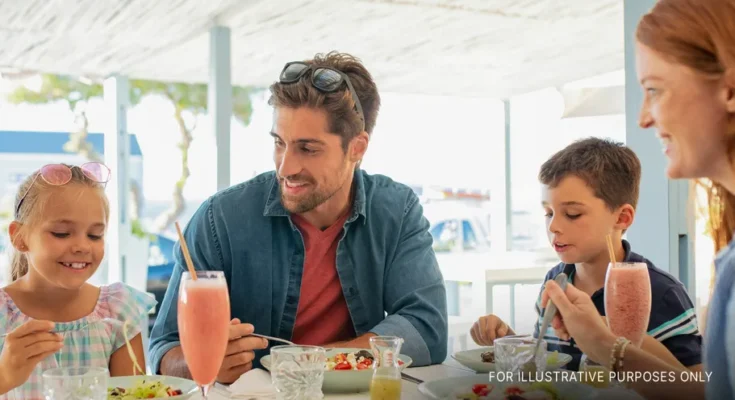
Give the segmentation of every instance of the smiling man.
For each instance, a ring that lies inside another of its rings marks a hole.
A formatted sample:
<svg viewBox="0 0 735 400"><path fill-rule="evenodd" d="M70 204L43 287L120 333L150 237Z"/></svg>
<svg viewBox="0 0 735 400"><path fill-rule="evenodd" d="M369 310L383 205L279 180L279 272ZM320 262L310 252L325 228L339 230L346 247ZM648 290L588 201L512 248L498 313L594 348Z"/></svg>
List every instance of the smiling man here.
<svg viewBox="0 0 735 400"><path fill-rule="evenodd" d="M215 194L198 209L184 233L197 269L223 270L229 283L233 321L230 331L231 342L217 381L228 383L260 362L266 342L248 335L253 332L287 339L299 344L368 348L371 335L401 336L405 341L401 352L413 358L415 366L441 363L447 352L447 317L445 288L432 247L432 238L418 198L410 188L381 175L370 175L359 168L376 122L380 101L375 82L360 61L349 55L332 52L305 62L286 63L277 82L272 85L270 103L274 108L273 130L275 170ZM186 266L177 246L175 270L152 333L151 350L154 371L169 375L188 376L180 348L176 317L179 279Z"/></svg>

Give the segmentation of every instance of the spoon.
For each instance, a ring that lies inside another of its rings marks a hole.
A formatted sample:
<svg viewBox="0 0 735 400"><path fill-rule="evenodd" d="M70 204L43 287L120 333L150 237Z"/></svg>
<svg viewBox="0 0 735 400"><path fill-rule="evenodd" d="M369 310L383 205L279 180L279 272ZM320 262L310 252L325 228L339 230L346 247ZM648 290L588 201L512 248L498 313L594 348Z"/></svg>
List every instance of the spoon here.
<svg viewBox="0 0 735 400"><path fill-rule="evenodd" d="M550 323L557 312L557 308L550 299L549 299L544 315L541 328L534 353L534 359L536 359L538 352L540 348L540 344L545 333ZM561 273L556 276L554 280L560 287L564 292L567 286L568 278L565 273Z"/></svg>

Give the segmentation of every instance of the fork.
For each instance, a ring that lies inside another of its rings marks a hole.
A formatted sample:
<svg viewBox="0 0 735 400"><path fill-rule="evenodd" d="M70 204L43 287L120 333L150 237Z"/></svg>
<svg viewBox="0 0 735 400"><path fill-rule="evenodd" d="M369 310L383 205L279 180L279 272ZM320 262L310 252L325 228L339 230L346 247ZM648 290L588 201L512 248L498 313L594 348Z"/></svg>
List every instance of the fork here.
<svg viewBox="0 0 735 400"><path fill-rule="evenodd" d="M73 330L63 331L50 331L50 333L63 334L67 333L68 332L78 331L82 331L88 328L90 325L100 323L106 321L110 321L119 322L118 320L111 318L104 318L99 320L91 322L92 323L88 322L83 325L79 328ZM10 334L10 333L11 332L0 335L0 338L4 338Z"/></svg>
<svg viewBox="0 0 735 400"><path fill-rule="evenodd" d="M284 343L288 345L294 345L296 344L292 342L287 340L260 334L254 333L252 333L248 336L253 336L263 338L271 341L275 341Z"/></svg>

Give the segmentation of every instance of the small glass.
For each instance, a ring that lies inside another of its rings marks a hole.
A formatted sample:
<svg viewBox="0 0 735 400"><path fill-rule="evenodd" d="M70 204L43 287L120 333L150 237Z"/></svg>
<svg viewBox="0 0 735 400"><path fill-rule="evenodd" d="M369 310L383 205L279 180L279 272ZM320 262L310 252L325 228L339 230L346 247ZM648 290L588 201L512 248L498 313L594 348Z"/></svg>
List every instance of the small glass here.
<svg viewBox="0 0 735 400"><path fill-rule="evenodd" d="M92 367L80 367L78 368L55 368L44 371L42 375L42 380L43 392L45 400L98 400L107 398L107 384L109 373L106 368Z"/></svg>
<svg viewBox="0 0 735 400"><path fill-rule="evenodd" d="M508 379L509 382L518 382L523 380L527 381L536 376L536 373L543 373L546 367L547 351L547 345L545 341L541 340L538 353L535 356L536 345L539 340L530 335L513 335L494 340L494 348L496 371L511 374Z"/></svg>
<svg viewBox="0 0 735 400"><path fill-rule="evenodd" d="M583 354L580 361L579 371L583 371L582 378L579 380L591 386L598 388L606 388L610 386L610 372L608 368L588 358L586 354Z"/></svg>
<svg viewBox="0 0 735 400"><path fill-rule="evenodd" d="M276 400L318 400L323 398L322 388L326 363L326 351L323 347L311 346L297 346L285 345L271 347L271 372L272 382L276 390Z"/></svg>
<svg viewBox="0 0 735 400"><path fill-rule="evenodd" d="M373 365L374 370L370 388L370 400L400 400L401 396L401 369L398 361L401 347L403 343L403 338L392 336L376 336L369 339L371 348L375 361Z"/></svg>

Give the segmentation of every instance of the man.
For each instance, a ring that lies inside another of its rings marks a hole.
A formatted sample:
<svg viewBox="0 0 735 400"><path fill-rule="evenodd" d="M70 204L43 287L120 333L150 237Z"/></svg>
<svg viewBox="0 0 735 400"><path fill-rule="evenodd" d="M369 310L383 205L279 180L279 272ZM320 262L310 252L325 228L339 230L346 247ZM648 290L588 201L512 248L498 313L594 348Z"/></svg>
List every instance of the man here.
<svg viewBox="0 0 735 400"><path fill-rule="evenodd" d="M368 174L359 169L375 124L380 102L375 82L362 64L352 56L333 52L309 61L286 63L279 80L270 87L274 118L273 129L275 170L215 194L200 207L186 228L185 236L196 269L223 270L228 281L233 319L228 350L217 380L228 384L259 363L268 342L249 334L256 333L288 339L298 344L369 348L369 338L376 335L400 336L405 340L401 352L412 357L416 366L443 362L447 349L447 319L445 286L432 247L432 238L417 197L411 189L384 176ZM177 298L181 274L187 267L177 246L175 269L150 338L153 370L164 375L188 376L177 331Z"/></svg>

